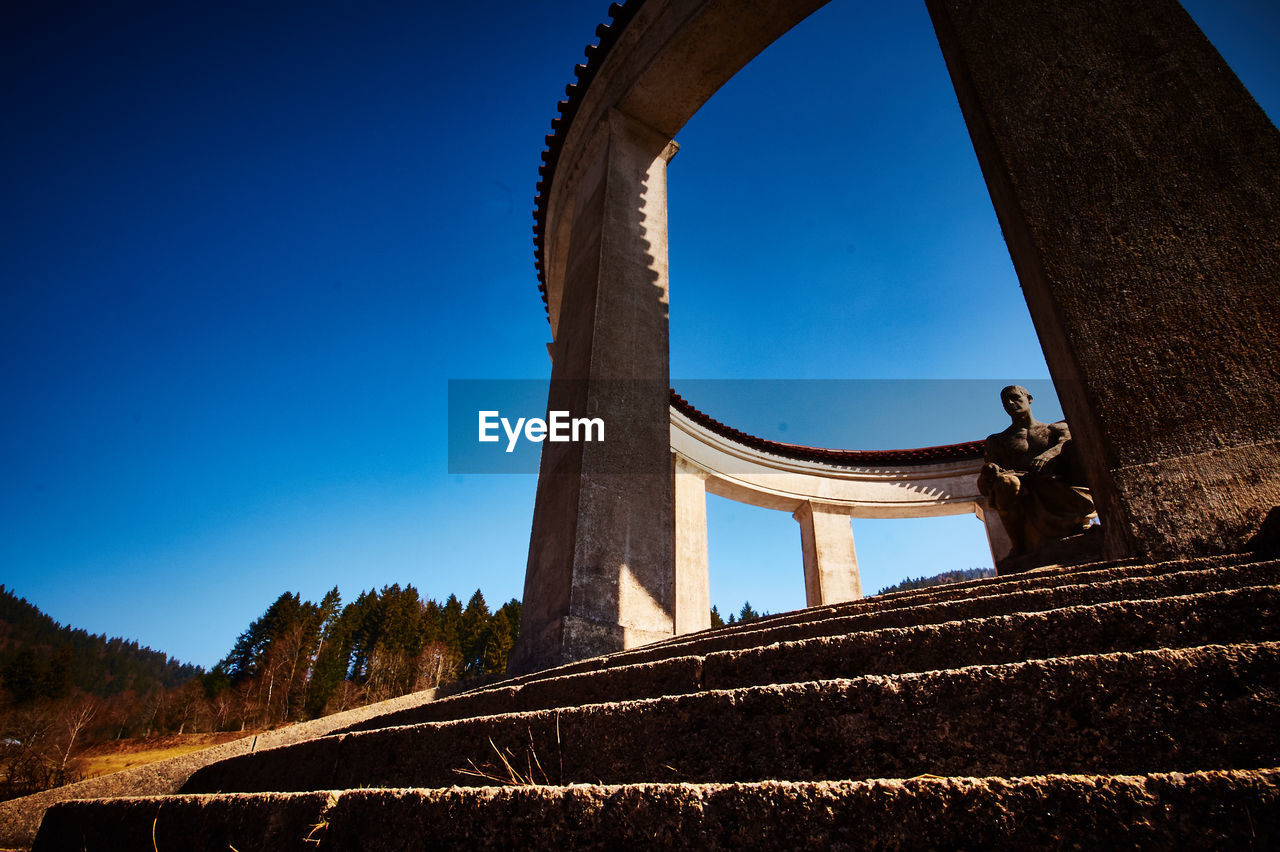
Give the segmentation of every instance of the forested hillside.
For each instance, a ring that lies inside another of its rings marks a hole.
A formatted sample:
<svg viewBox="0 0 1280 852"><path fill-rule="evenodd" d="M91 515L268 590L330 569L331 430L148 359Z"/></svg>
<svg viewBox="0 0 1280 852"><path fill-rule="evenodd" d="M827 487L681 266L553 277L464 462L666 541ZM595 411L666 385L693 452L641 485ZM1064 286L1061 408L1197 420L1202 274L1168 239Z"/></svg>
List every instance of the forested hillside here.
<svg viewBox="0 0 1280 852"><path fill-rule="evenodd" d="M343 608L336 587L318 603L301 600L299 595L285 592L241 634L230 653L203 679L216 726L264 727L326 714L471 677L504 672L519 627L520 603L513 599L492 613L479 589L465 606L452 594L443 604L421 597L414 587L394 585L364 593Z"/></svg>
<svg viewBox="0 0 1280 852"><path fill-rule="evenodd" d="M366 592L344 607L335 587L318 604L286 591L238 637L228 655L208 673L133 642L62 626L28 602L0 585L0 800L78 780L76 754L92 743L166 735L267 729L466 678L503 672L519 626L520 603L514 599L492 612L478 589L465 606L453 595L442 604L420 596L414 587L394 585Z"/></svg>
<svg viewBox="0 0 1280 852"><path fill-rule="evenodd" d="M928 577L908 578L896 584L881 589L877 594L881 594L961 582L976 579L995 576L995 570L991 567L976 567L972 568L949 571Z"/></svg>
<svg viewBox="0 0 1280 852"><path fill-rule="evenodd" d="M178 686L201 673L200 669L128 640L91 634L84 630L61 625L29 602L0 585L0 680L11 701L21 703L38 698L61 698L77 691L105 698L128 691L144 693L155 687L166 688Z"/></svg>

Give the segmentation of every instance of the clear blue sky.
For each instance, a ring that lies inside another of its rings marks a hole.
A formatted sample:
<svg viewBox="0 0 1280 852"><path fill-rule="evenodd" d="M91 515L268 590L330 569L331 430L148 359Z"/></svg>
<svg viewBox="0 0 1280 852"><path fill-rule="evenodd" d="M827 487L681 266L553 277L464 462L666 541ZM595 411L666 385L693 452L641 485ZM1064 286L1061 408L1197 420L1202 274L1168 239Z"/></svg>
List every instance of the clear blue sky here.
<svg viewBox="0 0 1280 852"><path fill-rule="evenodd" d="M316 599L336 583L347 600L369 587L408 582L435 598L482 588L492 604L521 594L535 477L446 473L445 409L447 379L546 377L548 329L534 279L529 217L543 134L608 2L497 3L10 2L0 14L4 225L0 242L0 380L3 401L0 581L66 624L127 637L207 667L282 590ZM681 379L983 379L975 388L1048 377L923 6L834 1L743 71L686 127L671 172L672 376ZM816 399L783 412L764 399L731 412L736 426L788 441L862 448L970 441L1003 426L993 394L968 412L938 411L904 393L904 402L847 422ZM797 527L789 516L711 501L712 600L722 608L790 609L804 604ZM909 575L981 564L988 558L978 522L965 519L854 524L868 592ZM1196 0L1187 6L1274 119L1280 111L1280 11L1274 2ZM1054 400L1037 398L1037 416L1057 416Z"/></svg>

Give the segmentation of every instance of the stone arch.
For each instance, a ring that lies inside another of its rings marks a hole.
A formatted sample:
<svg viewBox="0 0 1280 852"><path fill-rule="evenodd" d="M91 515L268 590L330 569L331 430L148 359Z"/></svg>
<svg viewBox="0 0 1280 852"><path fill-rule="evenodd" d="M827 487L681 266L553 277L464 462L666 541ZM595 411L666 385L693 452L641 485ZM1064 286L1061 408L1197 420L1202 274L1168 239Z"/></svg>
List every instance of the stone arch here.
<svg viewBox="0 0 1280 852"><path fill-rule="evenodd" d="M1112 557L1218 552L1240 548L1280 498L1280 325L1274 321L1274 282L1280 279L1280 134L1175 0L925 0L1058 393L1085 461ZM521 634L511 668L520 672L650 641L673 634L673 489L669 453L665 173L679 129L733 73L826 0L785 0L745 5L737 0L631 0L610 7L614 25L600 28L548 138L535 215L537 266L553 332L551 409L588 414L618 425L606 444L544 444L527 571ZM1251 410L1221 408L1217 400L1245 394Z"/></svg>

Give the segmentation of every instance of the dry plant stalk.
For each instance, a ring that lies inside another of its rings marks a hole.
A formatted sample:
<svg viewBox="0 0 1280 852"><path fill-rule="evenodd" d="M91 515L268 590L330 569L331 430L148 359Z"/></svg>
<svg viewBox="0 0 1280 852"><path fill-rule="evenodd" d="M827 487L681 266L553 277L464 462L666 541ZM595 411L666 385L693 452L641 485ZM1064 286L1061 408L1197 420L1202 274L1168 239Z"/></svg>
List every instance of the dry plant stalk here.
<svg viewBox="0 0 1280 852"><path fill-rule="evenodd" d="M531 730L528 730L529 740L525 755L526 769L524 773L517 769L518 757L508 748L500 749L490 736L489 741L491 747L501 763L501 768L488 762L479 767L472 759L467 760L469 768L454 769L454 773L479 778L503 786L549 786L551 782L542 766L534 745Z"/></svg>

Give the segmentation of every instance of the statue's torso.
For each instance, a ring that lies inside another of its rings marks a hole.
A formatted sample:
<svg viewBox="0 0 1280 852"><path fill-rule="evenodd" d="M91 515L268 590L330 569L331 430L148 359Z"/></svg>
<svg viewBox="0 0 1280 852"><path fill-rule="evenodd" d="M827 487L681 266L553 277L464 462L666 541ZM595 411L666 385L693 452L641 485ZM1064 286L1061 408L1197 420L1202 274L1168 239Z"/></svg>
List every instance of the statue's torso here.
<svg viewBox="0 0 1280 852"><path fill-rule="evenodd" d="M1012 426L1001 433L991 435L987 440L987 455L989 460L1006 469L1024 471L1028 470L1033 459L1056 442L1055 425L1046 423L1036 423L1028 427Z"/></svg>

